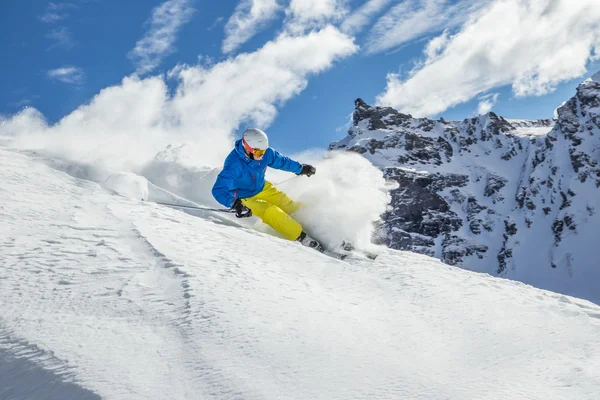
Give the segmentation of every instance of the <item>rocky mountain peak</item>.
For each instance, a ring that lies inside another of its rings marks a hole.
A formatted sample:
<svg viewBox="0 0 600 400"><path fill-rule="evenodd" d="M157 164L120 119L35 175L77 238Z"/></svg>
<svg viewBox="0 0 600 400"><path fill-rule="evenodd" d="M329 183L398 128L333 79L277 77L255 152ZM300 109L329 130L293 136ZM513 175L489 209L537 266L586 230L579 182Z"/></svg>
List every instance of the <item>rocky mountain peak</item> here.
<svg viewBox="0 0 600 400"><path fill-rule="evenodd" d="M407 114L403 114L390 107L373 107L369 105L361 99L359 98L355 100L355 110L353 116L353 120L354 126L358 126L363 121L368 121L368 125L369 129L385 129L389 125L400 125L407 120L412 119L412 116Z"/></svg>
<svg viewBox="0 0 600 400"><path fill-rule="evenodd" d="M575 96L558 109L558 119L524 120L507 119L492 112L460 121L435 120L413 117L389 107L371 106L361 99L355 100L354 123L347 137L330 145L330 149L358 152L382 169L388 179L396 181L399 185L392 193L391 208L382 218L379 240L392 248L417 252L436 257L449 264L492 274L518 279L554 290L559 283L585 278L591 262L597 266L597 253L600 199L600 90L599 73L579 85Z"/></svg>
<svg viewBox="0 0 600 400"><path fill-rule="evenodd" d="M578 179L584 183L589 177L596 182L597 187L600 187L600 173L598 149L600 130L600 81L589 79L579 85L575 96L558 109L558 120L557 125L559 129L548 134L549 144L563 139L568 147L569 158L574 172L577 173ZM599 76L600 72L594 75Z"/></svg>

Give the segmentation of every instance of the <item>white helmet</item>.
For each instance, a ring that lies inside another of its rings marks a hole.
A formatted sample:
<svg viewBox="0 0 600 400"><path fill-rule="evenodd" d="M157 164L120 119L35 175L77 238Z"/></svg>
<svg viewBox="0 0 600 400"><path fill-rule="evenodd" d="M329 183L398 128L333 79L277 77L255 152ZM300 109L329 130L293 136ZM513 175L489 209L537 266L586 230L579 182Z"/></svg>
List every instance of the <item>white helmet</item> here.
<svg viewBox="0 0 600 400"><path fill-rule="evenodd" d="M266 150L269 146L268 138L265 132L259 129L255 128L248 128L243 134L243 138L244 144L253 149Z"/></svg>

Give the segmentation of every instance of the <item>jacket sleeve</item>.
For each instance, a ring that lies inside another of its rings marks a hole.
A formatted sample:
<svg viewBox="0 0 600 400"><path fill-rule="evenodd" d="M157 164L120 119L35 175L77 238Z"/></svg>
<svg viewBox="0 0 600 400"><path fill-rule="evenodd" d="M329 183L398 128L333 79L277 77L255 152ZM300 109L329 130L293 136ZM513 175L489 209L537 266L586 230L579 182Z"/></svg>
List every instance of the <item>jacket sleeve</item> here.
<svg viewBox="0 0 600 400"><path fill-rule="evenodd" d="M237 199L237 190L234 186L235 179L237 174L237 170L236 165L232 162L226 162L223 169L219 174L212 188L212 195L219 203L229 208L231 208Z"/></svg>
<svg viewBox="0 0 600 400"><path fill-rule="evenodd" d="M280 153L270 147L267 151L272 153L267 166L273 167L272 168L286 171L298 174L302 171L302 166L300 163L280 154Z"/></svg>

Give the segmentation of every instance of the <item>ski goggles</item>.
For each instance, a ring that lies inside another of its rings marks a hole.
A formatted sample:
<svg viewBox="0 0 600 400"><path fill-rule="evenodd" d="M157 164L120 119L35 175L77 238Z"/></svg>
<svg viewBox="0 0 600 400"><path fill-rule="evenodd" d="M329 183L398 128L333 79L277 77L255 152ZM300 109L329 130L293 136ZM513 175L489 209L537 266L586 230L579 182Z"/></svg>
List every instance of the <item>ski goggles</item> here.
<svg viewBox="0 0 600 400"><path fill-rule="evenodd" d="M243 139L243 144L246 151L254 156L255 159L261 159L264 155L267 149L263 149L253 148L244 140Z"/></svg>

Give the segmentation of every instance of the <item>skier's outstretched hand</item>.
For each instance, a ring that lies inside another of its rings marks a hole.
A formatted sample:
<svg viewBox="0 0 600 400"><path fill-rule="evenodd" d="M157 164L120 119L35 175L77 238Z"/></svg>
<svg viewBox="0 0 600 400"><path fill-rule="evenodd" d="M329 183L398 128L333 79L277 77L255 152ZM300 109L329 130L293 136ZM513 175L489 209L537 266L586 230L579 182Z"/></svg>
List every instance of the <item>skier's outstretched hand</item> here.
<svg viewBox="0 0 600 400"><path fill-rule="evenodd" d="M241 199L238 198L234 204L232 208L235 209L237 218L244 218L251 217L252 215L252 211L242 203Z"/></svg>
<svg viewBox="0 0 600 400"><path fill-rule="evenodd" d="M305 175L309 177L315 174L316 172L316 168L311 165L306 164L302 164L302 171L297 175Z"/></svg>

